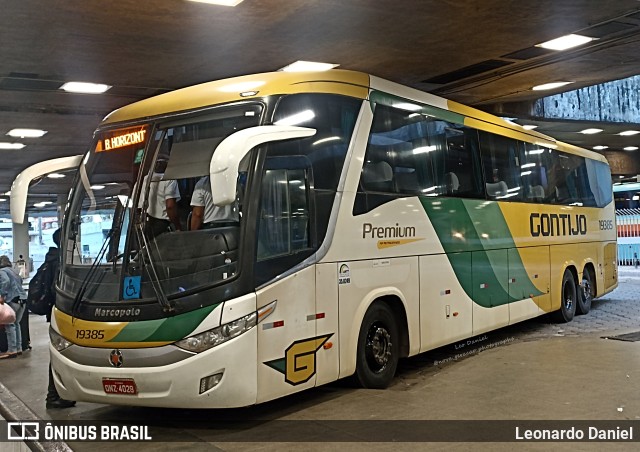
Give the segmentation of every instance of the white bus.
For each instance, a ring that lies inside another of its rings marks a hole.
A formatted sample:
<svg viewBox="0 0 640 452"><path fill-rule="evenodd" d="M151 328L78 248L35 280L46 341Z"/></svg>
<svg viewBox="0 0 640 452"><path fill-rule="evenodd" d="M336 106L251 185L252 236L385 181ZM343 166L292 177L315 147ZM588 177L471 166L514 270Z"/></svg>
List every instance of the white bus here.
<svg viewBox="0 0 640 452"><path fill-rule="evenodd" d="M62 398L112 404L192 408L237 407L260 403L352 375L366 388L384 388L391 383L399 359L553 311L562 322L589 311L592 299L617 287L615 220L609 167L603 157L509 123L486 113L363 73L335 70L321 73L266 73L207 83L144 100L113 112L98 126L90 152L71 161L80 165L64 218L61 271L57 286L57 302L50 330L53 374ZM198 180L215 209L226 209L226 217L205 214L203 229L189 230L189 216ZM25 180L14 183L12 203L19 207ZM85 218L101 217L100 227ZM91 258L86 258L87 243L91 243Z"/></svg>

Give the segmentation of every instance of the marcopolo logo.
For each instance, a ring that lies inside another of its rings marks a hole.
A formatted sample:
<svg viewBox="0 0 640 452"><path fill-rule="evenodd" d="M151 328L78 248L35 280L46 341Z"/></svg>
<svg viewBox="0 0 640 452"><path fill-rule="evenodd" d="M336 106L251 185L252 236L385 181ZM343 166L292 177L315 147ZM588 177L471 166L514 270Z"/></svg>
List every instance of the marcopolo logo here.
<svg viewBox="0 0 640 452"><path fill-rule="evenodd" d="M386 248L405 244L421 240L424 238L416 238L416 228L413 226L401 226L398 222L393 226L375 226L370 223L364 223L362 229L362 239L380 239L377 243L378 249Z"/></svg>
<svg viewBox="0 0 640 452"><path fill-rule="evenodd" d="M556 214L538 213L531 213L530 218L530 232L533 237L546 236L566 236L587 235L587 220L585 215Z"/></svg>

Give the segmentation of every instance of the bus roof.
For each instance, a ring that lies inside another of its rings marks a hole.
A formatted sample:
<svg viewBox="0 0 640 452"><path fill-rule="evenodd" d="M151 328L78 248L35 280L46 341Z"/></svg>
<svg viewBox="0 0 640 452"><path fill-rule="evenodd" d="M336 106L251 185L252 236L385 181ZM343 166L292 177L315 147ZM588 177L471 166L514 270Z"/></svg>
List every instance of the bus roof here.
<svg viewBox="0 0 640 452"><path fill-rule="evenodd" d="M112 112L103 121L101 126L108 126L118 123L138 121L180 112L185 112L215 105L248 100L257 96L262 97L272 95L311 92L338 94L364 99L368 98L371 89L378 90L419 102L434 105L463 116L465 125L500 134L605 162L606 158L600 154L566 143L561 142L541 133L524 129L520 126L480 110L421 91L360 72L335 69L330 71L314 72L276 72L255 74L208 82L184 88L130 104Z"/></svg>
<svg viewBox="0 0 640 452"><path fill-rule="evenodd" d="M203 83L156 96L123 107L109 114L103 121L104 125L118 122L131 121L160 116L167 114L197 109L219 104L248 100L256 96L262 97L279 94L290 94L306 92L320 92L346 95L362 99L367 98L369 90L369 76L363 73L343 70L332 70L320 72L274 72L249 75Z"/></svg>

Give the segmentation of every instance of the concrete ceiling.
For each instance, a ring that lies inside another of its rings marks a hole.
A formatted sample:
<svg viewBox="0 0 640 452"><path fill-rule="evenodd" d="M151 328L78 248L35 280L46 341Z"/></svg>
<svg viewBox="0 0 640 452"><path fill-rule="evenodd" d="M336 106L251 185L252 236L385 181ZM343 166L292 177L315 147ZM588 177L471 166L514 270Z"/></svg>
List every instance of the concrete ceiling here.
<svg viewBox="0 0 640 452"><path fill-rule="evenodd" d="M152 95L206 81L250 73L273 71L299 59L337 63L343 68L363 71L490 111L508 113L513 104L519 112L540 97L561 91L543 92L529 90L534 85L559 80L574 81L565 91L640 74L640 0L594 0L521 2L490 0L248 0L233 8L177 0L158 0L151 2L132 0L97 1L30 0L2 2L0 21L0 141L14 141L5 135L12 128L39 128L49 131L43 138L19 140L28 146L20 150L0 150L0 193L6 192L17 173L40 160L83 153L90 144L93 130L108 111ZM574 50L559 52L541 50L534 45L570 33L581 33L601 38ZM588 148L603 140L575 134L565 122L539 122L541 131ZM57 89L64 81L102 82L114 87L105 95L68 94ZM68 178L60 181L45 181L34 188L34 199L67 191ZM626 162L620 170L635 174ZM9 203L0 203L0 212Z"/></svg>

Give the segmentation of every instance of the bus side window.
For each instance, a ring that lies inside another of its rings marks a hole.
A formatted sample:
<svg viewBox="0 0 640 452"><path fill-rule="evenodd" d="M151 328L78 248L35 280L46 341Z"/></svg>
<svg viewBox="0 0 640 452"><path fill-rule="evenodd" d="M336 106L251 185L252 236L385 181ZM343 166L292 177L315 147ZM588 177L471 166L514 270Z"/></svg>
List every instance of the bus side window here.
<svg viewBox="0 0 640 452"><path fill-rule="evenodd" d="M258 261L291 254L310 248L309 219L309 203L306 171L302 169L266 169L263 178L259 216L257 256Z"/></svg>

